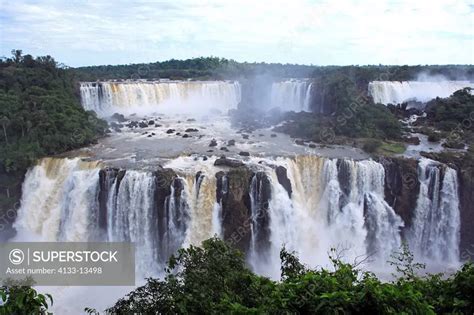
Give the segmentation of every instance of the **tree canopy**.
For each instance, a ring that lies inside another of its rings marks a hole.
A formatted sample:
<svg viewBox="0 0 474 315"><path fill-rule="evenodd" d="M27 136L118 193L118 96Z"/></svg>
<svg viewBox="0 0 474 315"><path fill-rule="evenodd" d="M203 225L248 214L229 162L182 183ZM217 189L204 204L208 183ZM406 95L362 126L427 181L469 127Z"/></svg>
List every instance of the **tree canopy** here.
<svg viewBox="0 0 474 315"><path fill-rule="evenodd" d="M12 58L0 60L0 168L4 171L24 170L40 157L46 155L53 155L91 143L106 131L106 123L96 117L95 113L85 111L80 104L78 95L75 74L63 68L50 56L43 56L34 58L30 55L23 55L20 50L14 50Z"/></svg>

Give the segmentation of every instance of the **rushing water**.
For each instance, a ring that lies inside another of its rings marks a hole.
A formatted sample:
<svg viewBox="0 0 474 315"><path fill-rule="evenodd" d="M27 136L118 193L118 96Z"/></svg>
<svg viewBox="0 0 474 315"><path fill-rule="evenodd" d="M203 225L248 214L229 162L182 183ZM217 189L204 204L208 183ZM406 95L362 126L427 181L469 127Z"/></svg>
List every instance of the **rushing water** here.
<svg viewBox="0 0 474 315"><path fill-rule="evenodd" d="M410 232L410 236L409 240L412 248L417 254L428 261L447 262L457 262L459 258L460 222L457 175L455 170L439 163L428 159L422 158L418 167L418 173L420 184L420 191L414 215L414 223Z"/></svg>
<svg viewBox="0 0 474 315"><path fill-rule="evenodd" d="M306 80L296 80L292 79L287 81L277 82L273 83L271 89L271 106L281 108L282 110L299 112L300 111L306 111L310 112L311 93L312 83Z"/></svg>
<svg viewBox="0 0 474 315"><path fill-rule="evenodd" d="M163 191L160 173L131 170L110 170L95 162L85 162L78 159L59 159L45 158L28 172L23 186L24 192L16 226L18 231L36 235L43 240L86 241L90 240L131 241L137 245L137 265L144 275L156 275L162 263L179 247L199 243L215 234L222 235L222 200L217 199L218 187L224 195L229 189L226 176L221 177L219 186L215 175L221 169L202 164L203 171L196 174L200 161L193 161L193 171L179 170L184 175L175 177ZM300 156L295 158L267 159L265 164L248 163L250 167L259 169L249 183L249 200L250 240L248 256L250 264L258 271L273 277L279 277L279 251L283 245L297 252L303 261L312 265L327 264L327 252L333 247L344 249L347 259L351 260L370 255L374 265L383 266L393 251L399 248L401 241L400 231L405 223L384 200L384 167L372 160L359 161L328 159L311 156ZM420 192L408 240L415 251L421 257L438 263L458 261L459 235L459 203L456 171L431 160L421 160L419 167ZM279 182L275 167L270 165L285 166L291 187L291 193Z"/></svg>
<svg viewBox="0 0 474 315"><path fill-rule="evenodd" d="M85 109L94 111L103 117L115 113L130 114L134 113L145 114L162 111L171 112L205 112L212 109L224 111L235 108L240 101L241 94L239 82L215 81L125 81L123 82L83 82L80 87L82 102Z"/></svg>
<svg viewBox="0 0 474 315"><path fill-rule="evenodd" d="M418 81L374 81L369 83L368 89L370 94L373 98L375 103L380 103L385 105L392 104L399 104L410 101L415 101L425 103L437 97L448 97L456 91L466 87L474 88L474 83L467 81L438 81L434 82Z"/></svg>

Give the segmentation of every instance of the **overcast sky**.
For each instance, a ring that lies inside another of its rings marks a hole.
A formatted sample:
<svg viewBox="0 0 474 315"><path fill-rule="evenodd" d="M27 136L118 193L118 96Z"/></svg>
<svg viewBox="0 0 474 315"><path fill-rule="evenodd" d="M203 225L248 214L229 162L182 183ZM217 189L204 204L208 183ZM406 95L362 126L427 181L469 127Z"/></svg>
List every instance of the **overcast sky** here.
<svg viewBox="0 0 474 315"><path fill-rule="evenodd" d="M50 54L59 61L71 66L106 64L123 64L187 58L201 56L215 56L240 60L324 65L331 64L474 64L474 0L370 0L366 1L346 0L321 1L279 0L182 0L162 1L140 0L63 0L0 0L0 56L9 56L11 49L15 48L34 55Z"/></svg>

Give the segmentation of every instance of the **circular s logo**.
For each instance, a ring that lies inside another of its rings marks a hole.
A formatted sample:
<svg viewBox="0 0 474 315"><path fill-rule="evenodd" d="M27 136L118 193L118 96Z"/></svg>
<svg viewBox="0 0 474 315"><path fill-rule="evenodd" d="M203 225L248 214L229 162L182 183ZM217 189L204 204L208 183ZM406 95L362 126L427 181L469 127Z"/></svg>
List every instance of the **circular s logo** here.
<svg viewBox="0 0 474 315"><path fill-rule="evenodd" d="M21 264L24 260L24 253L22 250L18 249L14 249L10 251L9 255L9 259L12 264L17 265Z"/></svg>

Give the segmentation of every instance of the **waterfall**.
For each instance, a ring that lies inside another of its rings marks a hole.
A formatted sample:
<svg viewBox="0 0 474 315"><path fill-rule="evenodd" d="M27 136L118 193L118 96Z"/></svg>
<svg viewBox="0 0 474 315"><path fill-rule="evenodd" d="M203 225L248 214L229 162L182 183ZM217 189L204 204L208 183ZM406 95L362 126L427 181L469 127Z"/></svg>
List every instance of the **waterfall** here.
<svg viewBox="0 0 474 315"><path fill-rule="evenodd" d="M420 184L420 190L414 215L414 220L409 235L409 243L412 250L426 260L440 263L444 262L455 263L459 261L460 223L460 217L457 175L455 170L439 163L428 159L423 158L420 162L418 168L418 176Z"/></svg>
<svg viewBox="0 0 474 315"><path fill-rule="evenodd" d="M79 159L66 159L44 158L27 172L22 188L23 194L15 226L19 231L38 235L42 241L53 241L57 240L72 241L88 241L93 233L92 228L96 223L98 207L97 196L98 192L99 164L95 162L84 162Z"/></svg>
<svg viewBox="0 0 474 315"><path fill-rule="evenodd" d="M311 93L312 83L306 80L298 80L292 79L287 81L277 82L273 82L271 89L271 107L278 107L285 111L297 111L295 112L304 111L311 112Z"/></svg>
<svg viewBox="0 0 474 315"><path fill-rule="evenodd" d="M190 175L186 176L186 199L190 209L190 225L186 235L185 244L200 245L201 242L213 236L213 217L215 216L216 206L216 180L213 173L212 175L200 172L194 176Z"/></svg>
<svg viewBox="0 0 474 315"><path fill-rule="evenodd" d="M413 101L425 103L437 97L448 97L458 90L468 87L474 88L474 83L467 81L439 81L435 82L419 81L374 81L369 83L368 88L369 93L373 98L375 103L380 103L385 105L392 104L396 105L406 102Z"/></svg>
<svg viewBox="0 0 474 315"><path fill-rule="evenodd" d="M239 82L215 81L125 81L123 82L81 82L80 89L82 102L84 109L94 111L101 116L107 116L115 113L130 114L134 113L145 114L150 114L154 112L195 112L200 113L214 108L223 111L235 108L241 99L241 90Z"/></svg>
<svg viewBox="0 0 474 315"><path fill-rule="evenodd" d="M156 230L156 225L153 220L154 214L154 180L152 174L147 172L127 171L122 180L114 185L116 196L110 199L111 203L108 206L110 221L108 228L109 241L122 242L134 242L136 245L137 266L139 270L146 270L148 274L152 273L157 270L155 263L158 257L157 249Z"/></svg>
<svg viewBox="0 0 474 315"><path fill-rule="evenodd" d="M293 189L293 195L291 199L276 179L276 174L272 178L272 197L270 203L271 239L274 256L284 243L288 249L297 251L303 261L315 265L328 264L327 253L331 247L343 251L346 259L351 262L356 258L368 255L378 263L383 265L391 252L398 249L401 243L400 230L403 225L402 220L384 200L384 169L382 165L373 161L333 160L309 156L285 160L283 166L288 167L288 173ZM279 271L273 268L273 276Z"/></svg>
<svg viewBox="0 0 474 315"><path fill-rule="evenodd" d="M257 269L262 260L266 260L268 253L266 250L269 242L269 232L268 228L269 224L269 201L271 197L270 180L264 172L257 172L252 178L250 188L250 223L251 233L249 255L249 260L255 269Z"/></svg>
<svg viewBox="0 0 474 315"><path fill-rule="evenodd" d="M194 162L193 170L179 169L180 175L171 170L161 169L155 172L107 168L99 162L87 162L79 158L71 159L45 158L29 170L25 177L21 206L15 226L20 236L33 234L35 239L47 241L130 241L136 244L137 269L145 276L157 276L170 255L179 248L198 244L215 234L221 237L228 231L239 227L224 224L248 224L248 237L242 234L242 248L248 248L247 258L253 270L278 279L280 269L279 252L283 245L289 250L297 252L303 262L312 265L329 266L328 251L332 248L342 252L348 262L370 255L372 267L383 268L391 253L399 248L401 241L400 230L405 224L384 199L385 170L381 164L372 160L356 161L345 159L330 159L313 156L298 156L294 158L264 159L265 163L248 162L249 169L244 171L224 171L208 162ZM457 175L456 171L438 162L422 159L419 164L420 191L412 224L405 236L416 256L439 264L458 261L460 220ZM168 165L183 165L183 157L175 162ZM223 208L229 216L230 221L223 220ZM233 204L240 210L235 214Z"/></svg>
<svg viewBox="0 0 474 315"><path fill-rule="evenodd" d="M165 204L165 211L163 220L164 224L163 231L163 235L160 241L161 260L164 264L168 258L184 245L185 235L188 228L190 218L189 217L189 208L186 202L186 193L184 189L184 180L181 178L177 178L170 187L171 191L170 195L166 197Z"/></svg>

